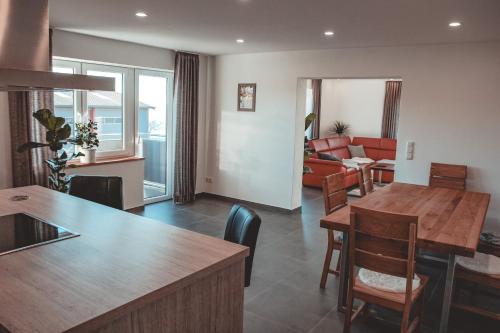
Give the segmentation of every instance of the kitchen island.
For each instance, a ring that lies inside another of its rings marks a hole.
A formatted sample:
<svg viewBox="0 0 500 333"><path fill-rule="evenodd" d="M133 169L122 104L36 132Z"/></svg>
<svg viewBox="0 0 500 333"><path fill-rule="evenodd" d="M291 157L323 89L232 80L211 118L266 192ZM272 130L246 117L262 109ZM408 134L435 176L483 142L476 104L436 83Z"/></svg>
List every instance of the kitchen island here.
<svg viewBox="0 0 500 333"><path fill-rule="evenodd" d="M249 252L248 248L196 233L36 186L0 190L0 216L26 213L74 232L80 235L0 256L0 332L89 332L242 332L243 326L244 261ZM22 201L11 201L15 195L27 195L29 199Z"/></svg>

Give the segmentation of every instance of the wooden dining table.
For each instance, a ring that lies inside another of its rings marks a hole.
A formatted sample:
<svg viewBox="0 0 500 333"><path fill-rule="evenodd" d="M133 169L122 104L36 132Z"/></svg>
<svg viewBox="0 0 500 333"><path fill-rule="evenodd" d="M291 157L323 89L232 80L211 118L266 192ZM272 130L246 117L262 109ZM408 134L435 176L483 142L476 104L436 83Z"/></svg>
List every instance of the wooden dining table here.
<svg viewBox="0 0 500 333"><path fill-rule="evenodd" d="M320 224L322 228L343 232L343 242L338 307L339 311L345 307L348 281L347 262L349 256L348 251L348 233L350 226L350 206L402 214L415 215L419 217L417 235L417 248L447 256L447 266L444 295L440 325L440 332L446 332L447 328L452 295L456 255L473 257L477 248L481 231L484 223L490 199L490 194L401 183L395 182L370 194L351 204L321 219Z"/></svg>

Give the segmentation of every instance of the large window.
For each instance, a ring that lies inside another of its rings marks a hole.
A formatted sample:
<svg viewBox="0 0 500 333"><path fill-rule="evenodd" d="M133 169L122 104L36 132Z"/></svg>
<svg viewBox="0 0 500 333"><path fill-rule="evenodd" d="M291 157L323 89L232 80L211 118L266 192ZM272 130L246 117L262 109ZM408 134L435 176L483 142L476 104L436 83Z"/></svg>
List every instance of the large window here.
<svg viewBox="0 0 500 333"><path fill-rule="evenodd" d="M100 91L54 91L54 100L55 114L66 119L74 131L75 123L93 120L98 123L98 132L100 143L97 153L97 158L109 158L122 156L143 155L145 159L144 190L145 201L149 203L162 200L171 197L173 189L172 183L173 147L173 113L172 109L173 91L173 74L167 71L155 70L77 61L55 58L53 62L53 71L68 74L82 74L96 76L115 78L115 90L110 92ZM65 149L69 153L73 152L76 147L66 144Z"/></svg>
<svg viewBox="0 0 500 333"><path fill-rule="evenodd" d="M97 121L100 144L97 153L99 158L122 156L129 156L134 154L134 138L135 108L134 95L135 85L133 68L72 61L55 59L53 69L56 73L81 74L96 76L115 78L115 91L58 91L54 93L55 115L64 117L73 129L76 122L85 122L89 120ZM69 145L64 148L69 152L74 148Z"/></svg>

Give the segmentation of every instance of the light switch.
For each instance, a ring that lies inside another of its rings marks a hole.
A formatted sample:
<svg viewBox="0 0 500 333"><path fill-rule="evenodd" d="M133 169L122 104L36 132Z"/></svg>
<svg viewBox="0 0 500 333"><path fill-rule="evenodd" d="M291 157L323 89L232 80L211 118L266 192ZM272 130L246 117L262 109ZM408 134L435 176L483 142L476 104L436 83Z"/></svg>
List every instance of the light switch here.
<svg viewBox="0 0 500 333"><path fill-rule="evenodd" d="M415 143L414 141L407 141L406 148L406 159L409 160L413 160L414 153L414 149Z"/></svg>

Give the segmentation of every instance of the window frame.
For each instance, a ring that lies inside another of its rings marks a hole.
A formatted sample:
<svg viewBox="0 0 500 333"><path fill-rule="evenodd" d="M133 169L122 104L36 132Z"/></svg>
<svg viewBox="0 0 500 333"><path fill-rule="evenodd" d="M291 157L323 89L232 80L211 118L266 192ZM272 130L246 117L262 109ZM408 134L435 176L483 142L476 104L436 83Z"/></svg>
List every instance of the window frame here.
<svg viewBox="0 0 500 333"><path fill-rule="evenodd" d="M130 68L104 64L82 62L82 74L87 75L88 71L99 71L104 72L117 73L122 75L122 104L123 108L122 113L122 149L109 151L96 152L96 158L114 158L132 156L135 154L134 144L135 140L135 99L134 88L135 84L134 69ZM87 92L80 92L82 102L81 105L80 122L83 111L88 109L88 97Z"/></svg>

